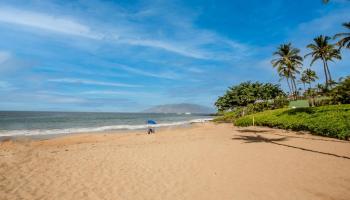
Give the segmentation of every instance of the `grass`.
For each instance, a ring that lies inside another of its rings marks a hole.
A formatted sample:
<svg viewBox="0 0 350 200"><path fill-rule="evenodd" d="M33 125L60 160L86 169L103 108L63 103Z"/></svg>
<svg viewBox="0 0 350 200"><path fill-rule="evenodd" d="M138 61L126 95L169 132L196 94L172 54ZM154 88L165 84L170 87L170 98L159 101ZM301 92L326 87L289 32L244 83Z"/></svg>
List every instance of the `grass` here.
<svg viewBox="0 0 350 200"><path fill-rule="evenodd" d="M309 107L309 105L308 100L298 100L294 101L290 101L289 106L290 108L294 107L299 108L305 107Z"/></svg>
<svg viewBox="0 0 350 200"><path fill-rule="evenodd" d="M266 111L243 117L240 118L235 121L235 126L251 126L253 122L253 116L255 121L255 125L262 126L275 127L285 129L289 129L297 131L303 130L305 131L309 131L314 134L324 136L332 137L342 139L350 139L350 105L348 104L346 105L339 105L327 106L308 108L298 108L294 109L286 108Z"/></svg>
<svg viewBox="0 0 350 200"><path fill-rule="evenodd" d="M231 111L229 112L223 113L223 115L216 117L215 117L213 121L216 122L230 122L230 123L234 121L234 119L238 118L237 117L237 113L233 111Z"/></svg>
<svg viewBox="0 0 350 200"><path fill-rule="evenodd" d="M304 108L309 107L309 100L307 99L303 99L305 100L300 100L290 101L289 104L289 108L294 108L292 107L299 108ZM316 97L315 100L318 101L329 99L329 97L323 96L319 96L321 97Z"/></svg>

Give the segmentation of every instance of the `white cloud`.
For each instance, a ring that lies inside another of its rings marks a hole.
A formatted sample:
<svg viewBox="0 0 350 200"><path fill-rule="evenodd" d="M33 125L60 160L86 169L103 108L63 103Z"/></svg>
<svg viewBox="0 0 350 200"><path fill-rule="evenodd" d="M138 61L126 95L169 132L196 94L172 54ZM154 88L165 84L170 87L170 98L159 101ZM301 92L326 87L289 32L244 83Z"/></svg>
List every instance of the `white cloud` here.
<svg viewBox="0 0 350 200"><path fill-rule="evenodd" d="M299 24L295 27L288 31L287 38L283 43L291 42L293 46L301 50L301 55L303 56L311 51L306 47L309 44L314 42L313 39L321 34L326 35L332 37L334 34L345 31L341 24L347 21L350 21L350 8L344 8L342 9L333 10L328 13L322 13L319 17ZM336 81L339 77L349 73L350 71L348 67L350 62L347 52L343 52L342 55L342 60L337 60L334 62L330 62L329 65L333 77ZM272 70L275 71L269 62L272 58L272 52L275 51L279 44L275 44L277 45L270 50L271 56L261 60L262 61L255 65L270 71ZM321 62L317 60L311 68L316 71L319 78L318 82L324 82L324 77L323 66ZM311 57L305 58L303 63L304 65L304 69L310 67ZM331 39L330 43L335 43L335 41ZM284 84L284 81L281 83ZM277 78L277 72L276 75Z"/></svg>
<svg viewBox="0 0 350 200"><path fill-rule="evenodd" d="M159 98L159 95L155 95L157 94L154 92L145 92L131 91L127 91L105 90L92 90L88 91L85 91L80 93L80 94L85 95L98 95L111 97L112 96L121 96L126 97L124 96L135 97L141 97L139 96L150 98Z"/></svg>
<svg viewBox="0 0 350 200"><path fill-rule="evenodd" d="M75 20L70 19L59 16L50 15L42 13L21 10L5 7L0 7L0 22L32 27L64 34L79 36L95 39L100 39L103 37L99 34L95 33L91 31L90 27L87 26L75 21Z"/></svg>
<svg viewBox="0 0 350 200"><path fill-rule="evenodd" d="M150 72L143 70L134 68L127 66L118 64L118 68L128 72L144 76L160 78L169 79L177 79L179 78L178 74L171 72L163 73L165 72Z"/></svg>
<svg viewBox="0 0 350 200"><path fill-rule="evenodd" d="M82 92L82 94L93 95L126 95L135 94L135 92L121 91L116 91L112 90L114 91L108 90L91 90L93 91L88 91Z"/></svg>
<svg viewBox="0 0 350 200"><path fill-rule="evenodd" d="M86 100L82 98L73 97L60 95L59 96L44 94L33 94L35 95L30 95L33 97L38 99L38 100L47 102L52 103L64 103L62 104L68 103L66 104L75 103L82 103L86 102Z"/></svg>
<svg viewBox="0 0 350 200"><path fill-rule="evenodd" d="M199 74L205 72L203 71L205 70L194 67L189 67L184 70L186 70L190 72Z"/></svg>
<svg viewBox="0 0 350 200"><path fill-rule="evenodd" d="M4 81L0 81L0 89L6 89L10 87L11 87L11 83L10 85L9 83Z"/></svg>
<svg viewBox="0 0 350 200"><path fill-rule="evenodd" d="M149 47L157 48L166 50L167 51L177 53L177 54L189 57L201 59L206 59L210 58L204 54L206 53L201 52L198 50L191 49L187 46L185 45L173 44L169 42L157 40L141 40L133 38L128 39L120 40L120 42L124 42L128 44L133 45Z"/></svg>
<svg viewBox="0 0 350 200"><path fill-rule="evenodd" d="M16 87L15 87L10 83L6 81L0 81L0 91L11 91L16 89Z"/></svg>
<svg viewBox="0 0 350 200"><path fill-rule="evenodd" d="M63 83L80 84L92 85L103 86L121 87L141 87L143 86L130 84L121 83L111 82L107 82L91 80L83 79L67 78L63 78L61 79L51 79L47 80L50 82Z"/></svg>
<svg viewBox="0 0 350 200"><path fill-rule="evenodd" d="M135 23L132 19L133 16L120 14L115 20L119 23L109 23L92 19L98 26L89 25L80 23L76 18L69 17L33 11L16 9L11 7L0 7L0 22L15 25L24 26L69 35L98 40L104 40L118 44L125 44L133 46L141 46L164 50L170 52L187 57L198 59L227 60L240 58L246 54L248 47L247 45L222 37L215 33L210 31L193 27L192 20L188 20L186 16L179 16L176 14L170 14L171 17L164 17L165 21L161 23L167 24L167 28L176 34L171 33L167 34L153 34L156 32L163 32L164 25L160 24L156 25L149 23L143 23L142 21ZM159 9L153 17L158 18L167 14ZM177 23L173 21L182 21Z"/></svg>
<svg viewBox="0 0 350 200"><path fill-rule="evenodd" d="M290 33L289 37L292 41L294 43L305 46L306 44L310 43L312 39L322 34L325 35L332 36L337 33L341 32L345 30L342 26L342 23L350 21L350 8L343 8L345 9L334 10L319 17L309 21L300 24L295 28Z"/></svg>
<svg viewBox="0 0 350 200"><path fill-rule="evenodd" d="M16 55L9 51L1 51L0 49L0 78L6 78L16 75L16 77L18 77L29 69L33 66L33 62L32 62L29 60L25 59L21 59L16 56Z"/></svg>
<svg viewBox="0 0 350 200"><path fill-rule="evenodd" d="M11 58L11 54L8 52L4 51L0 51L0 64L2 64L9 60Z"/></svg>

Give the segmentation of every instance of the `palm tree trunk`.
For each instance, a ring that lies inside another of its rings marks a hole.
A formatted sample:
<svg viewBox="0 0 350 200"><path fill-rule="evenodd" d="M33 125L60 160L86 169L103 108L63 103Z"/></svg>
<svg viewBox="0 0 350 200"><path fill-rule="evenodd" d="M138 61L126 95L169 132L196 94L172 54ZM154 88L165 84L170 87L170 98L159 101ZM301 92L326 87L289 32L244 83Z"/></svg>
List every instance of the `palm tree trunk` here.
<svg viewBox="0 0 350 200"><path fill-rule="evenodd" d="M327 69L326 62L324 58L322 58L323 64L324 66L323 67L325 75L326 82L325 85L328 90L328 85L329 83Z"/></svg>
<svg viewBox="0 0 350 200"><path fill-rule="evenodd" d="M293 83L293 79L291 78L290 82L291 88L291 94L293 98L294 101L295 93L294 91L295 91Z"/></svg>
<svg viewBox="0 0 350 200"><path fill-rule="evenodd" d="M311 80L309 83L309 96L310 100L309 100L311 108L312 107L316 106L315 105L315 100L313 92L311 91L312 85L311 84Z"/></svg>
<svg viewBox="0 0 350 200"><path fill-rule="evenodd" d="M289 78L287 76L286 78L289 90L291 93L292 95L291 85L290 87Z"/></svg>
<svg viewBox="0 0 350 200"><path fill-rule="evenodd" d="M298 96L298 92L297 85L295 79L293 79L295 89L295 93L296 99L297 101Z"/></svg>
<svg viewBox="0 0 350 200"><path fill-rule="evenodd" d="M328 75L330 85L332 83L332 79L330 71L328 65L327 61L325 62Z"/></svg>
<svg viewBox="0 0 350 200"><path fill-rule="evenodd" d="M297 100L297 90L296 83L294 78L290 78L292 79L292 83L294 87L294 100Z"/></svg>

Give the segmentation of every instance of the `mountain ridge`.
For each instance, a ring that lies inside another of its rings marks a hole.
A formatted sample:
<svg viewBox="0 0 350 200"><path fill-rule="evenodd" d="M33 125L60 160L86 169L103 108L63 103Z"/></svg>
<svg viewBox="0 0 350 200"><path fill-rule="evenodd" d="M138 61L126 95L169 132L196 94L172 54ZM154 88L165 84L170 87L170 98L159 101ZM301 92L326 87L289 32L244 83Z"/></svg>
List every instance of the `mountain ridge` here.
<svg viewBox="0 0 350 200"><path fill-rule="evenodd" d="M148 113L204 113L202 114L206 113L208 114L215 113L215 110L209 107L196 104L184 103L180 103L178 104L166 104L154 106L144 110L141 112Z"/></svg>

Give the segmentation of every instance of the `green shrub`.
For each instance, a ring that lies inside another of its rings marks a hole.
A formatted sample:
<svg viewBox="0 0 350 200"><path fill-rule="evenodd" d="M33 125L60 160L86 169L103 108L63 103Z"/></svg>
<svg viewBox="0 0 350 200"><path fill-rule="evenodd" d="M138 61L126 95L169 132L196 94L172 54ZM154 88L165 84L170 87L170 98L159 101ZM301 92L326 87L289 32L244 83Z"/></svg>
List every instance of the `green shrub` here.
<svg viewBox="0 0 350 200"><path fill-rule="evenodd" d="M233 122L233 120L235 117L235 112L231 111L230 112L222 113L223 114L217 117L215 117L213 121L216 122Z"/></svg>
<svg viewBox="0 0 350 200"><path fill-rule="evenodd" d="M245 107L256 102L258 100L268 101L274 99L281 97L285 99L286 95L280 87L280 85L273 84L269 83L265 83L253 82L247 81L249 82L244 82L229 88L224 95L219 97L215 103L215 105L219 111L226 111L238 108L239 107Z"/></svg>
<svg viewBox="0 0 350 200"><path fill-rule="evenodd" d="M256 113L261 112L266 110L270 110L279 108L283 108L289 104L289 102L285 97L281 96L273 100L260 102L258 103L249 104L245 107L236 107L234 111L224 112L219 113L220 116L216 117L213 122L233 122L240 117L247 115Z"/></svg>
<svg viewBox="0 0 350 200"><path fill-rule="evenodd" d="M262 126L275 127L285 129L289 129L297 131L303 130L305 131L309 131L314 134L342 139L348 139L350 136L350 105L334 105L330 106L326 106L309 108L283 109L271 110L246 116L240 118L235 121L235 125L240 126L251 126L253 122L253 118L254 116L255 125Z"/></svg>
<svg viewBox="0 0 350 200"><path fill-rule="evenodd" d="M328 98L323 98L321 99L317 99L315 102L315 106L321 106L334 105L336 104L332 99Z"/></svg>
<svg viewBox="0 0 350 200"><path fill-rule="evenodd" d="M215 120L212 121L217 122L230 122L230 123L235 121L237 119L242 116L243 108L237 108L233 111L225 112L221 113L221 115L213 119Z"/></svg>
<svg viewBox="0 0 350 200"><path fill-rule="evenodd" d="M330 94L334 103L350 104L350 76L348 76L342 81L334 88L331 90Z"/></svg>

